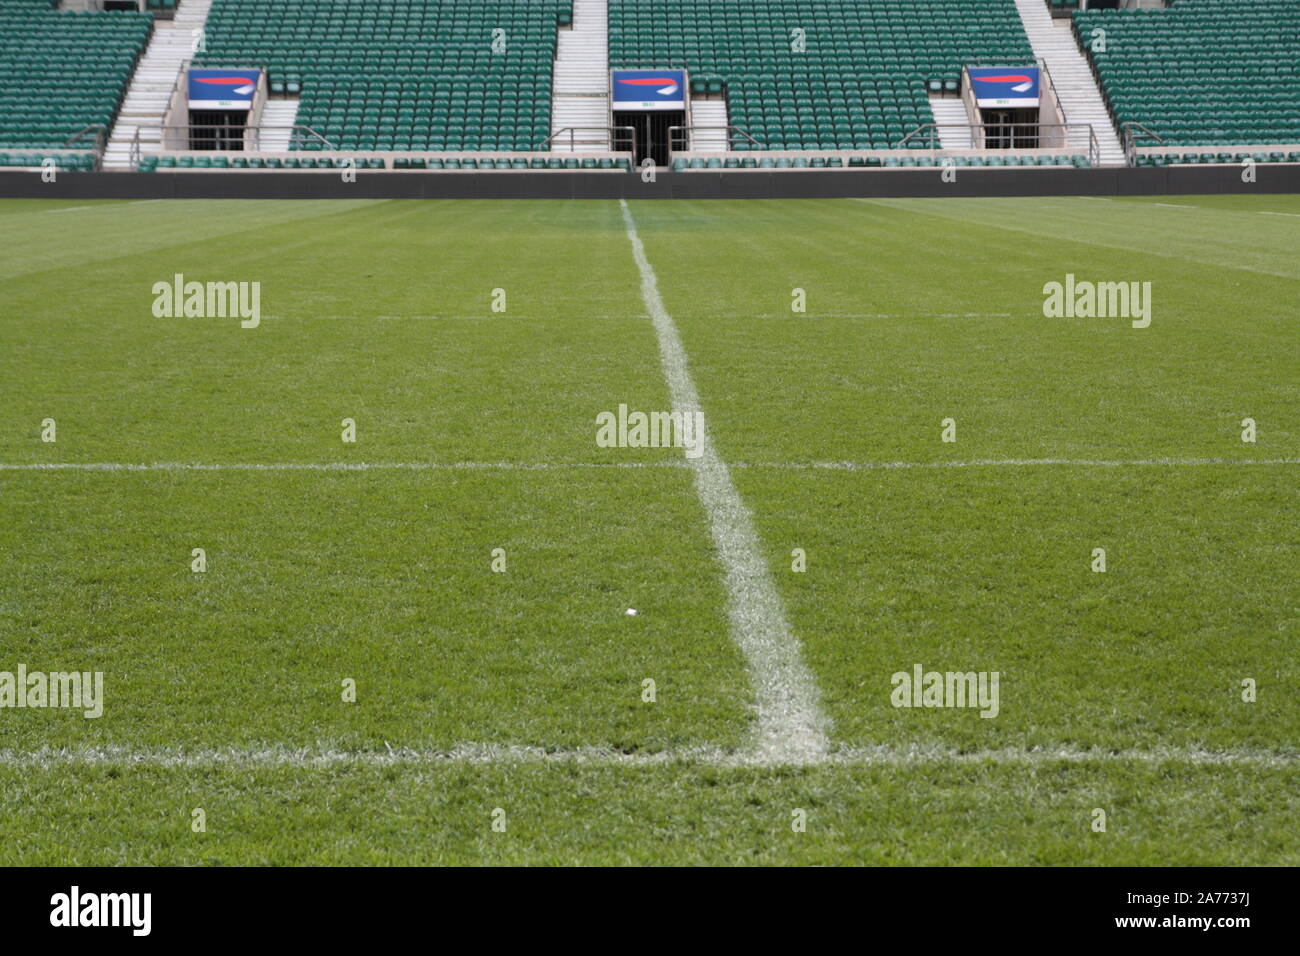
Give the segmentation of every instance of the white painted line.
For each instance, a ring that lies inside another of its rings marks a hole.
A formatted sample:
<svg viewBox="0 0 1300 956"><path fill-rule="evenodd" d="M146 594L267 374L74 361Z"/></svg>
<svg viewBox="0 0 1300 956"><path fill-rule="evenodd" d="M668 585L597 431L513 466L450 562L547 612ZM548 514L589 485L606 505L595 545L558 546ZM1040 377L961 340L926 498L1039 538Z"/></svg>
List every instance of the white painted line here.
<svg viewBox="0 0 1300 956"><path fill-rule="evenodd" d="M396 321L501 322L505 317L514 322L544 322L560 320L563 316L544 316L510 313L506 316L484 312L468 314L387 314L368 315L316 314L291 316L291 320L307 322L345 321L354 323L360 321L392 322ZM810 320L831 319L890 319L916 321L933 319L1008 318L1019 317L1042 320L1041 311L1031 310L1023 313L994 312L958 312L936 313L914 312L874 313L813 312L805 317ZM748 313L734 315L711 313L715 318L738 320L792 320L792 312L774 313ZM593 321L624 321L627 315L592 315L586 317ZM264 313L261 317L262 321L284 320L284 317Z"/></svg>
<svg viewBox="0 0 1300 956"><path fill-rule="evenodd" d="M1260 214L1278 216L1300 218L1300 214L1269 211L1260 211Z"/></svg>
<svg viewBox="0 0 1300 956"><path fill-rule="evenodd" d="M1200 208L1193 205L1183 204L1176 204L1156 202L1152 205L1170 208Z"/></svg>
<svg viewBox="0 0 1300 956"><path fill-rule="evenodd" d="M674 458L657 461L629 462L508 462L464 461L443 463L435 462L366 462L299 463L289 462L267 463L184 463L180 462L134 463L97 462L93 463L0 463L0 471L171 472L207 472L236 471L259 472L302 471L315 472L424 471L535 471L587 469L687 468L686 462Z"/></svg>
<svg viewBox="0 0 1300 956"><path fill-rule="evenodd" d="M1300 458L1247 459L1193 458L1162 458L1158 459L998 459L955 461L911 462L901 461L889 462L817 461L804 463L784 462L735 463L732 467L784 470L830 470L849 471L930 469L1057 467L1080 467L1103 468L1126 467L1187 467L1293 465L1300 464Z"/></svg>
<svg viewBox="0 0 1300 956"><path fill-rule="evenodd" d="M555 471L593 469L635 470L656 468L684 469L691 465L682 457L658 460L633 462L500 462L478 461L436 462L358 462L191 463L177 462L137 463L100 462L30 463L0 463L0 471L75 472L212 472L235 471L257 472L484 471ZM871 471L876 470L1051 467L1213 467L1300 465L1300 458L1241 459L1202 458L1112 459L997 459L919 462L915 461L881 461L733 462L729 467L734 469Z"/></svg>
<svg viewBox="0 0 1300 956"><path fill-rule="evenodd" d="M802 661L801 648L786 619L784 607L764 558L749 510L740 497L727 466L718 455L705 430L703 454L690 460L698 497L708 517L713 539L725 574L731 630L746 659L755 690L757 717L756 752L768 760L798 763L820 759L827 752L827 721L820 709L819 696L813 677ZM647 258L627 202L619 200L629 240L641 277L641 292L657 333L661 362L674 410L692 414L701 408L678 331L659 294L656 276Z"/></svg>
<svg viewBox="0 0 1300 956"><path fill-rule="evenodd" d="M79 205L81 206L66 207L50 210L43 210L46 214L60 213L90 209L100 208L101 207L90 205Z"/></svg>
<svg viewBox="0 0 1300 956"><path fill-rule="evenodd" d="M343 766L570 764L627 766L700 765L722 767L778 766L791 765L910 767L994 764L1019 766L1128 763L1157 765L1170 763L1215 766L1248 766L1293 769L1300 766L1300 751L1278 752L1258 749L1217 751L1184 747L1114 750L1051 746L962 751L930 746L845 747L808 757L749 750L736 751L704 746L654 752L628 752L593 746L564 749L514 745L466 744L446 749L388 748L384 750L357 750L334 747L182 748L135 749L119 746L39 749L35 751L0 750L0 767L52 769L110 765L174 768L219 767L281 767L307 769Z"/></svg>
<svg viewBox="0 0 1300 956"><path fill-rule="evenodd" d="M914 320L968 318L1008 318L1015 317L1016 313L969 312L927 313L914 312L902 313L844 313L815 311L806 315L809 320L830 319L895 319ZM747 313L742 316L733 316L714 313L709 314L720 319L762 319L791 320L792 314L788 312L781 313ZM1026 318L1041 318L1041 313L1035 311L1023 313Z"/></svg>

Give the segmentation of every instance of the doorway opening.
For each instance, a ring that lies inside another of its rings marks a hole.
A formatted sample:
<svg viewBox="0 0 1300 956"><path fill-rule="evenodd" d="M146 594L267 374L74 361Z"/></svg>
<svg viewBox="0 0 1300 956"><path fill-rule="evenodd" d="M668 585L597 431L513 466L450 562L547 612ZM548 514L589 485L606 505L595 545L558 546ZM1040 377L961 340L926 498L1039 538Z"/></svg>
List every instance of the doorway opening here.
<svg viewBox="0 0 1300 956"><path fill-rule="evenodd" d="M189 110L189 150L212 150L243 151L248 112L241 110Z"/></svg>
<svg viewBox="0 0 1300 956"><path fill-rule="evenodd" d="M639 166L646 158L650 158L656 166L668 166L671 149L669 138L669 128L686 126L685 110L655 110L651 111L620 111L614 113L614 126L619 127L632 127L635 131L635 149L634 165ZM624 130L615 134L614 150L629 151L633 149L632 139Z"/></svg>
<svg viewBox="0 0 1300 956"><path fill-rule="evenodd" d="M990 149L1033 148L1039 147L1039 110L1035 108L1012 109L1006 108L981 108L981 122L985 125L984 147Z"/></svg>

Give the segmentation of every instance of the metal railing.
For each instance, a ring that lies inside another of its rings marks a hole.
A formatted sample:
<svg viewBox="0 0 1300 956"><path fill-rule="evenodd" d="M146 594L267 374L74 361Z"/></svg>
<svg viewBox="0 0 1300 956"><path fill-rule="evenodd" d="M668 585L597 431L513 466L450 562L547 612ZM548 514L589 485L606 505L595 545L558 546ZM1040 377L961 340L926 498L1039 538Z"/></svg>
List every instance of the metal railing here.
<svg viewBox="0 0 1300 956"><path fill-rule="evenodd" d="M108 128L103 124L91 124L76 132L64 143L63 148L68 149L78 148L77 144L88 134L93 133L93 143L91 150L93 157L93 171L100 171L102 167L102 160L108 137Z"/></svg>
<svg viewBox="0 0 1300 956"><path fill-rule="evenodd" d="M186 81L193 58L191 57L182 60L178 68L177 74L167 100L167 104L162 117L164 123L171 118L173 113L184 100L182 93L182 84Z"/></svg>
<svg viewBox="0 0 1300 956"><path fill-rule="evenodd" d="M1165 140L1144 124L1137 122L1126 122L1120 125L1123 137L1123 146L1127 165L1131 167L1137 164L1137 142L1138 138L1152 139L1158 144L1164 145Z"/></svg>
<svg viewBox="0 0 1300 956"><path fill-rule="evenodd" d="M1040 58L1036 58L1040 71L1045 80L1041 85L1044 89L1049 90L1062 124L1069 124L1069 118L1066 113L1064 105L1061 101L1055 82L1047 62ZM1040 105L1042 100L1040 91Z"/></svg>
<svg viewBox="0 0 1300 956"><path fill-rule="evenodd" d="M259 152L265 150L262 135L265 131L272 130L282 133L287 130L289 134L288 149L308 143L319 143L324 150L339 150L337 146L311 127L295 124L289 127L243 126L232 124L211 125L144 125L137 127L133 136L129 156L132 167L138 167L142 158L142 146L141 133L146 130L160 132L158 148L162 150L181 151L230 151ZM211 139L203 141L206 145L196 146L190 134L196 131L211 132Z"/></svg>
<svg viewBox="0 0 1300 956"><path fill-rule="evenodd" d="M580 132L591 132L600 131L608 134L606 138L606 149L611 152L620 152L615 147L615 133L630 133L631 148L630 152L634 157L637 152L637 140L635 128L630 126L581 126L577 127L566 127L554 132L536 146L538 150L549 147L554 152L553 142L567 133L569 140L569 152L575 152L577 143L575 133Z"/></svg>
<svg viewBox="0 0 1300 956"><path fill-rule="evenodd" d="M733 147L733 133L737 133L758 149L766 148L746 131L733 125L717 126L688 126L673 126L668 128L669 145L669 158L671 162L673 152L682 151L690 151L689 134L699 131L723 131L727 133L726 148L729 152ZM678 147L676 134L688 134L681 139L682 145Z"/></svg>
<svg viewBox="0 0 1300 956"><path fill-rule="evenodd" d="M975 149L1030 149L1085 150L1090 164L1095 166L1100 164L1100 145L1091 124L1076 123L1058 124L1024 123L980 124L945 124L932 123L921 125L904 136L895 149L905 149L912 140L925 139L928 149L943 149L939 129L965 130L968 134L966 146L952 148ZM1059 135L1051 135L1051 131L1059 131Z"/></svg>

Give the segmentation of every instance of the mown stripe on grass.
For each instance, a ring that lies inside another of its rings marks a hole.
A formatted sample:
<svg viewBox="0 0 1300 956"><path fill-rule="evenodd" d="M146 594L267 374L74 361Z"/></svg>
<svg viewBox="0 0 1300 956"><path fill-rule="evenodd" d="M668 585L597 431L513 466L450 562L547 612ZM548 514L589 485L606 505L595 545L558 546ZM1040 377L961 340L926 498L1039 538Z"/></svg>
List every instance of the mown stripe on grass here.
<svg viewBox="0 0 1300 956"><path fill-rule="evenodd" d="M821 711L817 687L803 660L799 643L788 624L782 601L764 559L750 512L739 495L728 468L708 439L707 426L702 436L703 454L690 460L698 496L709 520L712 536L725 574L732 634L746 658L755 691L758 722L756 745L758 754L775 761L802 762L817 760L827 752L826 719ZM641 293L657 333L663 372L669 388L673 411L692 415L702 409L679 333L659 294L656 275L647 258L627 202L620 200L628 237L641 278Z"/></svg>
<svg viewBox="0 0 1300 956"><path fill-rule="evenodd" d="M1295 257L1284 251L1289 247L1282 236L1272 243L1254 227L1226 221L1224 214L1250 216L1263 210L1194 207L1195 215L1180 216L1176 235L1168 235L1168 219L1151 203L1115 202L1105 207L1096 207L1097 215L1070 219L1068 228L1062 229L1062 219L1071 216L1067 207L1078 197L1031 197L1002 199L992 206L983 198L888 198L850 197L846 202L896 210L913 217L923 216L958 222L977 230L996 230L1047 238L1062 246L1075 243L1129 253L1148 258L1175 260L1216 269L1240 271L1292 280L1299 279ZM1165 241L1155 244L1147 240L1155 233L1162 233ZM1249 255L1265 265L1251 265L1246 259ZM990 211L998 209L998 221L990 220Z"/></svg>
<svg viewBox="0 0 1300 956"><path fill-rule="evenodd" d="M392 748L381 750L359 750L324 746L301 748L281 746L187 749L181 748L133 749L129 747L47 748L31 751L0 750L0 766L48 769L58 767L103 766L200 767L214 766L315 768L333 766L368 766L441 764L489 765L558 763L637 766L687 764L729 767L798 765L883 766L1092 763L1179 764L1222 766L1294 767L1300 764L1300 753L1259 750L1216 751L1177 747L1119 750L1049 746L965 751L923 746L852 747L823 752L811 758L803 754L775 754L769 751L698 747L648 752L627 752L599 747L557 749L529 746L466 744L447 749Z"/></svg>
<svg viewBox="0 0 1300 956"><path fill-rule="evenodd" d="M948 461L916 462L901 461L885 462L824 461L803 463L787 462L771 462L735 463L732 467L786 470L839 470L852 471L865 470L1041 467L1050 466L1112 468L1119 467L1192 467L1290 465L1300 464L1300 458L1244 459L1203 458L1103 459L1079 459L1046 458L1042 459L987 459Z"/></svg>
<svg viewBox="0 0 1300 956"><path fill-rule="evenodd" d="M84 471L88 472L219 471L316 471L327 472L484 470L535 471L577 469L631 469L660 468L683 469L691 467L687 460L675 458L665 460L604 462L556 461L544 462L478 461L430 462L325 462L207 463L166 462L146 463L102 462L0 463L0 471ZM1017 459L1011 458L944 461L878 461L733 462L727 467L735 469L804 470L864 470L1045 467L1215 467L1300 465L1300 458L1234 459L1216 458L1086 459L1049 458L1037 459Z"/></svg>

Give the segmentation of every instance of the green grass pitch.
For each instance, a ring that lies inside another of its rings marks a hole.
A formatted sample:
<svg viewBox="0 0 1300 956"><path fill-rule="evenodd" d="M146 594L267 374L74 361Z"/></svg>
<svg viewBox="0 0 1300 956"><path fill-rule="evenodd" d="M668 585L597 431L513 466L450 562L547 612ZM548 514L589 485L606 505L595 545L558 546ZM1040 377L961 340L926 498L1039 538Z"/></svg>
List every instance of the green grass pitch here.
<svg viewBox="0 0 1300 956"><path fill-rule="evenodd" d="M0 708L0 864L623 863L1300 864L1300 692L1300 257L1300 196L1225 197L631 202L628 207L706 414L710 447L730 470L826 721L827 753L806 762L752 760L753 663L731 631L728 582L691 465L680 449L598 447L594 420L601 411L671 409L658 336L619 202L0 201L0 671L103 671L103 717L65 708ZM238 317L155 317L153 286L179 274L196 281L260 282L260 325L242 329ZM1081 281L1151 282L1151 320L1044 317L1044 286L1069 274ZM924 670L1000 673L1000 709L894 707L891 676Z"/></svg>

